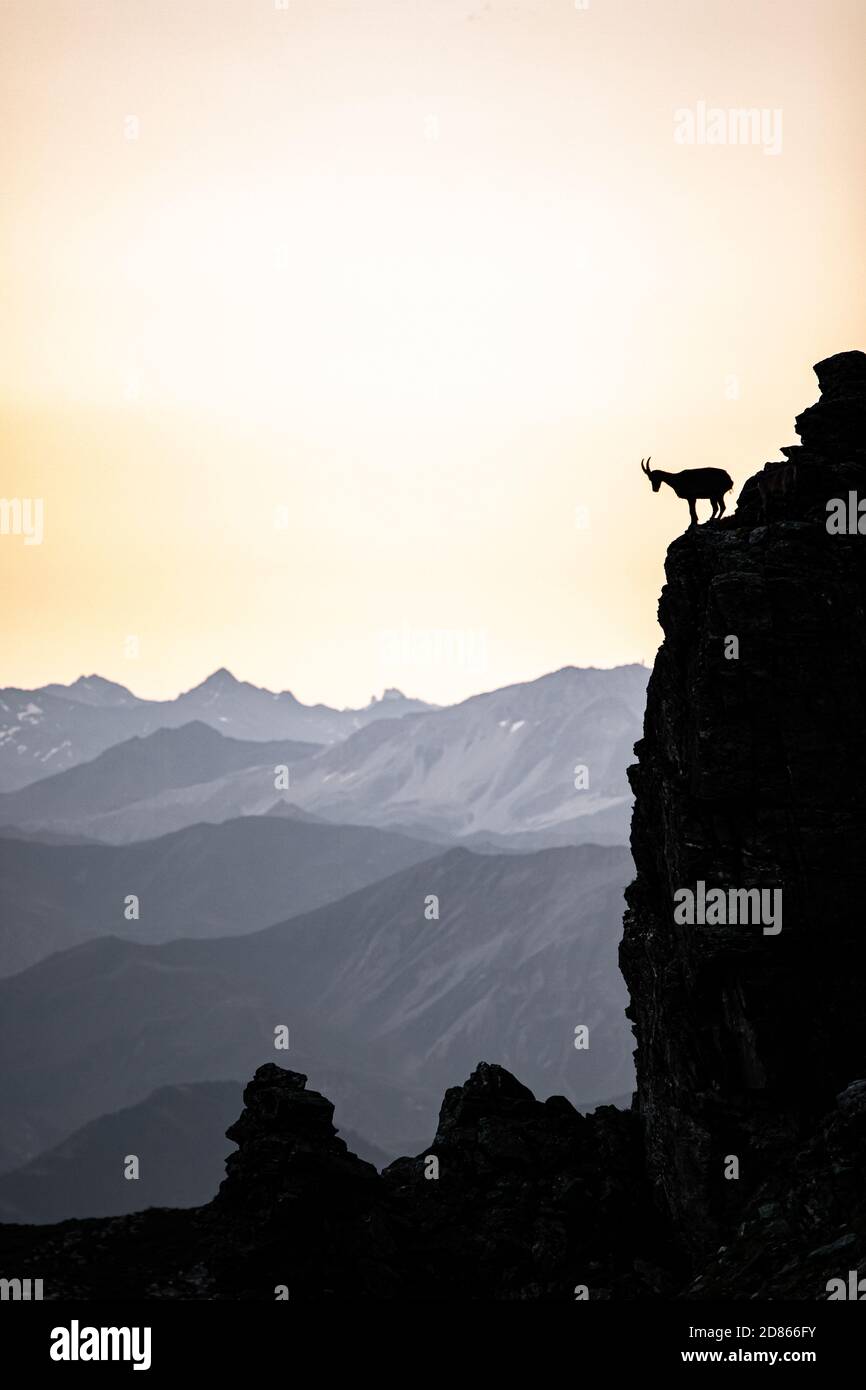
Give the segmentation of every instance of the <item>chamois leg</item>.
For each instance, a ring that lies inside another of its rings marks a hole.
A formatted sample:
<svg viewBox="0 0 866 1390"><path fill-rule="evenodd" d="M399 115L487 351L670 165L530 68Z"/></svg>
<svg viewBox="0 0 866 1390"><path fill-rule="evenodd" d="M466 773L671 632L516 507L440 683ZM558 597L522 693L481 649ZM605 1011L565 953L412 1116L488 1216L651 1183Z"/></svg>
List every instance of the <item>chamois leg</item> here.
<svg viewBox="0 0 866 1390"><path fill-rule="evenodd" d="M710 499L712 508L711 515L709 519L711 521L716 519L716 513L718 504L715 499Z"/></svg>
<svg viewBox="0 0 866 1390"><path fill-rule="evenodd" d="M689 498L688 502L691 520L690 524L693 526L697 526L698 522L697 518L695 501Z"/></svg>
<svg viewBox="0 0 866 1390"><path fill-rule="evenodd" d="M726 504L725 499L723 494L719 500L719 519L723 515L726 509Z"/></svg>

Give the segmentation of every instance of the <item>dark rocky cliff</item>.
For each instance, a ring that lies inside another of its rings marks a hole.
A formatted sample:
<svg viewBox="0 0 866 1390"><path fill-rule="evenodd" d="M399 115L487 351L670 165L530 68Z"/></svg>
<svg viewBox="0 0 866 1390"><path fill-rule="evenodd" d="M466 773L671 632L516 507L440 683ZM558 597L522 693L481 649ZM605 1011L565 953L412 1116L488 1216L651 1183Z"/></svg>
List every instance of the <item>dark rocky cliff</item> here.
<svg viewBox="0 0 866 1390"><path fill-rule="evenodd" d="M866 1268L866 956L864 949L866 758L862 712L866 699L866 537L828 532L827 501L866 491L866 355L846 352L816 367L822 398L796 421L802 442L746 483L735 515L688 532L670 546L659 614L665 637L649 686L645 728L631 775L637 799L631 838L638 877L630 888L621 953L637 1047L638 1092L631 1111L604 1107L585 1117L559 1096L542 1103L502 1068L484 1064L445 1096L436 1137L423 1155L399 1160L381 1175L348 1152L333 1128L331 1103L305 1088L305 1078L268 1064L246 1088L244 1115L228 1133L240 1145L216 1199L193 1212L152 1211L110 1220L0 1228L0 1263L22 1277L50 1274L44 1296L271 1299L282 1285L293 1299L356 1298L573 1300L581 1288L593 1299L698 1298L826 1298L827 1281ZM761 922L677 923L673 895L700 882L710 889L781 891L782 914L768 933ZM724 1176L734 1157L740 1176Z"/></svg>
<svg viewBox="0 0 866 1390"><path fill-rule="evenodd" d="M658 617L665 634L648 689L645 729L631 777L636 796L631 842L638 877L630 889L620 961L631 995L640 1104L651 1180L674 1223L698 1253L716 1243L747 1195L780 1162L850 1080L866 1074L866 965L862 908L866 895L866 742L862 735L866 690L866 536L828 534L828 500L866 495L866 355L851 351L817 365L822 400L797 418L802 441L745 484L735 516L687 532L670 546ZM781 888L782 930L765 935L761 925L677 925L673 919L673 893L702 879L708 888ZM728 1154L740 1158L740 1180L723 1176Z"/></svg>

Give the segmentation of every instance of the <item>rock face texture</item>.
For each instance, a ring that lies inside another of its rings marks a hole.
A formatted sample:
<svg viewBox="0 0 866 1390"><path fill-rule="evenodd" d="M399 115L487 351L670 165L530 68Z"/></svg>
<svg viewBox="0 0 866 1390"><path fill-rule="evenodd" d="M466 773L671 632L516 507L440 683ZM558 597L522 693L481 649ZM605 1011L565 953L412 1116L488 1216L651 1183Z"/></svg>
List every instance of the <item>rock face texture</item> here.
<svg viewBox="0 0 866 1390"><path fill-rule="evenodd" d="M665 635L649 686L644 732L630 776L636 796L631 843L638 876L629 890L621 954L637 1048L637 1093L630 1111L604 1107L584 1117L560 1096L541 1102L506 1070L482 1062L464 1085L447 1090L431 1147L378 1173L349 1152L335 1132L331 1102L305 1089L305 1077L267 1064L244 1092L245 1111L227 1135L239 1145L216 1199L195 1211L154 1210L111 1220L0 1228L0 1267L46 1280L45 1297L274 1299L283 1288L292 1299L537 1300L827 1298L830 1283L866 1274L866 960L864 928L866 807L866 534L857 533L857 497L866 497L866 355L852 351L817 364L821 399L796 421L801 442L745 484L735 515L688 531L670 546L659 615ZM834 498L855 521L851 535L827 527ZM709 909L690 921L682 910L684 889Z"/></svg>
<svg viewBox="0 0 866 1390"><path fill-rule="evenodd" d="M770 1170L744 1208L741 1222L724 1237L730 1242L694 1268L701 1270L683 1290L681 1297L703 1299L827 1299L833 1279L848 1284L852 1269L862 1280L866 1267L866 1081L859 1080L846 1088L807 1138Z"/></svg>
<svg viewBox="0 0 866 1390"><path fill-rule="evenodd" d="M649 1177L676 1227L698 1254L716 1244L744 1201L853 1078L866 1074L866 957L861 915L866 889L866 741L860 733L866 690L866 536L829 534L827 503L854 490L866 498L866 355L850 351L817 365L822 399L797 418L802 443L746 483L735 516L689 531L670 546L658 616L665 635L649 685L644 735L630 776L637 797L631 837L638 878L630 889L620 961L632 998L640 1113L644 1121ZM781 932L766 934L761 923L675 924L674 893L701 880L708 889L781 889ZM740 1158L740 1180L723 1176L728 1155Z"/></svg>

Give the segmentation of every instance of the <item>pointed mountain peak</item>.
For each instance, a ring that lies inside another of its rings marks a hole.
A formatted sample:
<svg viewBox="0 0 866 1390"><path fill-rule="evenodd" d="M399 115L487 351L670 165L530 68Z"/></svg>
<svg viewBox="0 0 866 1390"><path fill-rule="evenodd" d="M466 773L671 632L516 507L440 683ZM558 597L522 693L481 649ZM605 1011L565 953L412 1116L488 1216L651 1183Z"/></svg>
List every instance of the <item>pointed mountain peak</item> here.
<svg viewBox="0 0 866 1390"><path fill-rule="evenodd" d="M227 686L234 686L240 684L236 677L225 667L221 667L212 673L202 684L206 686L220 685Z"/></svg>
<svg viewBox="0 0 866 1390"><path fill-rule="evenodd" d="M211 694L227 693L240 688L244 683L239 681L227 668L221 667L213 672L204 680L185 693L189 695L202 692L207 692Z"/></svg>

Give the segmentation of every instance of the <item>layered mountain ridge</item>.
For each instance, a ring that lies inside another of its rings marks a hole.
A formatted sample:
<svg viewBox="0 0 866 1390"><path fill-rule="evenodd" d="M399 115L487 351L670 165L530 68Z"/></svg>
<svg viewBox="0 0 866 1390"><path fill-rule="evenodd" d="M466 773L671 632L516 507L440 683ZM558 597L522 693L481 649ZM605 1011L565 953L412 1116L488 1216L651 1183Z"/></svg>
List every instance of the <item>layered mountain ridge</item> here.
<svg viewBox="0 0 866 1390"><path fill-rule="evenodd" d="M305 706L290 691L274 692L237 679L223 667L196 686L170 701L139 698L124 686L96 675L80 678L67 686L53 683L37 689L0 688L0 792L12 792L86 762L118 743L200 721L238 740L324 744L339 741L370 722L436 708L393 690L361 709L337 710L323 704Z"/></svg>
<svg viewBox="0 0 866 1390"><path fill-rule="evenodd" d="M536 679L474 696L444 709L421 708L391 690L350 723L346 713L341 730L283 720L281 697L218 679L211 699L196 690L197 705L189 709L186 695L154 712L136 706L135 719L178 721L186 710L188 722L126 737L90 759L0 795L0 827L54 835L79 835L116 844L146 839L195 824L268 813L278 793L306 813L332 822L368 825L434 839L522 849L581 843L625 844L632 798L624 771L641 724L648 671L640 665L609 669L565 668ZM263 737L266 729L307 726L326 737L322 743ZM53 739L78 729L81 707L74 704ZM127 719L126 705L106 708L84 709L87 719L109 713ZM8 742L0 726L0 781ZM39 711L27 742L44 732ZM110 742L111 723L101 733Z"/></svg>

